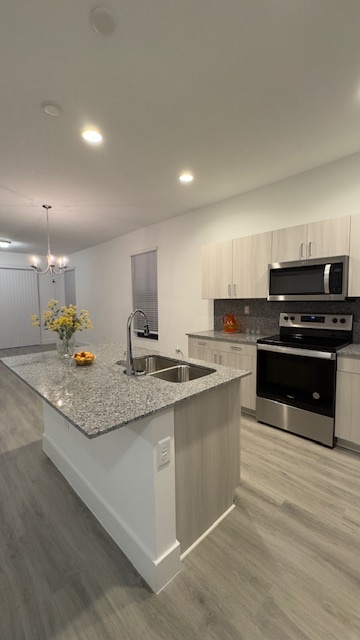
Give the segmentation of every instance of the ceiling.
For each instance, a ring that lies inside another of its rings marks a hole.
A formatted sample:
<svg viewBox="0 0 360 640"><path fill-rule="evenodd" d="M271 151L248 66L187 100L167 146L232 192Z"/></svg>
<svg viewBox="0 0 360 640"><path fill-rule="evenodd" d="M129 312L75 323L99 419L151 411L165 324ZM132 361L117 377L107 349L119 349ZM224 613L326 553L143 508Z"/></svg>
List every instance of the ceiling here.
<svg viewBox="0 0 360 640"><path fill-rule="evenodd" d="M46 230L44 203L51 203L50 222L52 252L69 254L109 239L360 151L360 0L121 0L75 0L15 0L3 3L0 24L1 99L0 104L1 149L0 172L0 237L13 241L8 251L45 254ZM97 33L90 24L89 15L96 6L107 7L117 18L117 28L110 37ZM97 146L86 144L79 134L87 125L101 130L105 142ZM57 118L46 114L41 105L45 102L59 103L63 112ZM192 185L180 185L177 175L186 168L196 176Z"/></svg>

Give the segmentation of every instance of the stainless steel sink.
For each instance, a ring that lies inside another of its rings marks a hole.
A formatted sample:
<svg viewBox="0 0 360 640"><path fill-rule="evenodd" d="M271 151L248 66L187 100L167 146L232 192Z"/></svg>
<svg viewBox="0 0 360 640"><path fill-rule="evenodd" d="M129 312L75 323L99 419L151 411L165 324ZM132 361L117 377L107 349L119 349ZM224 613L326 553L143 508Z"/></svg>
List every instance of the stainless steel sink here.
<svg viewBox="0 0 360 640"><path fill-rule="evenodd" d="M136 357L133 358L133 363L134 373L138 375L142 373L147 374L179 365L179 360L174 359L163 356L155 355L146 355L148 356Z"/></svg>
<svg viewBox="0 0 360 640"><path fill-rule="evenodd" d="M215 369L189 364L184 364L182 361L168 357L155 354L133 358L133 363L134 375L140 376L143 375L150 375L166 381L178 383L194 380L213 373ZM116 364L124 365L125 361L120 361Z"/></svg>
<svg viewBox="0 0 360 640"><path fill-rule="evenodd" d="M181 383L186 382L200 378L208 375L214 372L216 370L209 368L186 364L180 364L175 366L155 372L151 373L152 376L169 382L177 383Z"/></svg>

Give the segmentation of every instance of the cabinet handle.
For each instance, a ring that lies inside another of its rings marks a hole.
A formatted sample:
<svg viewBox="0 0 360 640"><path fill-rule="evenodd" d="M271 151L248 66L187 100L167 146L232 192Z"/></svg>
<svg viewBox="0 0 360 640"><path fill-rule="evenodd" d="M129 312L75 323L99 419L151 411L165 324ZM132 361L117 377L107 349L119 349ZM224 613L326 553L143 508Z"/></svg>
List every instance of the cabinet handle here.
<svg viewBox="0 0 360 640"><path fill-rule="evenodd" d="M231 286L229 283L228 288L228 296L231 297Z"/></svg>
<svg viewBox="0 0 360 640"><path fill-rule="evenodd" d="M309 257L312 257L312 241L310 241L308 247Z"/></svg>
<svg viewBox="0 0 360 640"><path fill-rule="evenodd" d="M234 293L234 297L238 296L237 295L236 290L236 284L233 285Z"/></svg>
<svg viewBox="0 0 360 640"><path fill-rule="evenodd" d="M215 352L214 357L214 363L217 363L217 355Z"/></svg>
<svg viewBox="0 0 360 640"><path fill-rule="evenodd" d="M242 347L235 346L231 346L231 350L241 351L243 350Z"/></svg>
<svg viewBox="0 0 360 640"><path fill-rule="evenodd" d="M222 356L223 355L219 354L219 364L223 363L222 362Z"/></svg>
<svg viewBox="0 0 360 640"><path fill-rule="evenodd" d="M304 243L302 242L300 246L300 257L303 258L304 256Z"/></svg>

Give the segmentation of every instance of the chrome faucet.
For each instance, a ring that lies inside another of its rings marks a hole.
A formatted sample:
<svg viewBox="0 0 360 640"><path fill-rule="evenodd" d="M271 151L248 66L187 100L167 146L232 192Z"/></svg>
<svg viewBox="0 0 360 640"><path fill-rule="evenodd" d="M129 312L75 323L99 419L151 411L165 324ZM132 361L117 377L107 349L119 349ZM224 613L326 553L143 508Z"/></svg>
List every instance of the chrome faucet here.
<svg viewBox="0 0 360 640"><path fill-rule="evenodd" d="M150 332L149 331L148 320L146 314L140 309L135 309L129 316L127 322L127 342L126 365L126 369L125 371L128 376L134 375L133 362L132 348L131 331L131 324L134 317L137 313L141 313L144 318L144 335L148 336Z"/></svg>

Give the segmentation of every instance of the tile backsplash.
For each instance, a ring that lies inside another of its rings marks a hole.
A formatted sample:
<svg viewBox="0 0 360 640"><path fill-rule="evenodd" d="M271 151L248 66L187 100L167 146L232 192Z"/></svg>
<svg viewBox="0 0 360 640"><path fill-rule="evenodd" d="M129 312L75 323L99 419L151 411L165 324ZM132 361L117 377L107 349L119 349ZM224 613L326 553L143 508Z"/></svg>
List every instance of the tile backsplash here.
<svg viewBox="0 0 360 640"><path fill-rule="evenodd" d="M214 300L214 330L222 330L223 326L223 316L227 314L234 314L240 330L244 332L248 329L252 332L257 332L266 335L276 334L279 329L278 324L280 312L297 313L320 313L353 314L354 318L354 342L360 343L360 298L352 298L347 301L341 302L270 302L265 299L244 299ZM248 305L250 313L246 316L243 309Z"/></svg>

